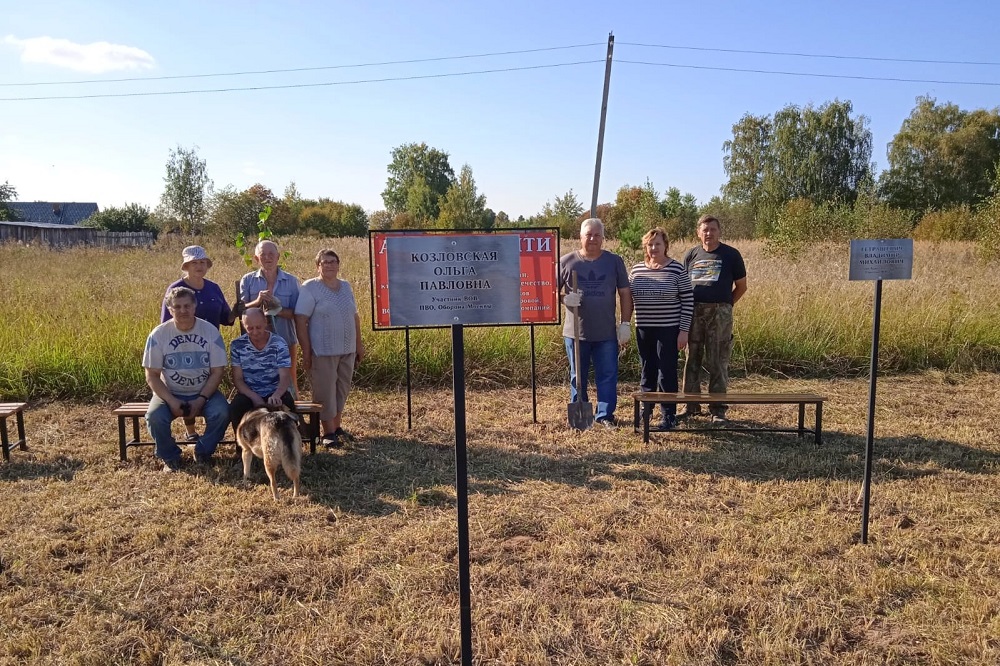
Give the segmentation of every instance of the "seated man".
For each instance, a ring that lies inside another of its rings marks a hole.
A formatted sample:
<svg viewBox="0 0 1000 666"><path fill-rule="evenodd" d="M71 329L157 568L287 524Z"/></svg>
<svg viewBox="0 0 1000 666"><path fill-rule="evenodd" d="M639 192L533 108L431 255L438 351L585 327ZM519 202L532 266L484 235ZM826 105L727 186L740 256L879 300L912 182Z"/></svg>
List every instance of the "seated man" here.
<svg viewBox="0 0 1000 666"><path fill-rule="evenodd" d="M197 304L195 292L185 287L177 287L170 290L165 300L171 319L154 328L147 339L142 362L147 383L154 392L146 416L148 428L155 444L156 456L164 461L164 471L176 471L179 467L181 452L171 432L171 422L178 417L204 415L206 422L206 431L195 444L195 461L206 463L210 461L228 425L228 402L218 390L226 363L225 345L218 328L194 315Z"/></svg>
<svg viewBox="0 0 1000 666"><path fill-rule="evenodd" d="M231 403L229 415L235 431L247 411L264 406L277 407L283 403L294 410L294 400L289 390L291 383L291 359L288 346L284 339L268 330L266 317L261 308L247 308L242 319L245 334L232 341L230 348L230 354L234 384L238 392Z"/></svg>

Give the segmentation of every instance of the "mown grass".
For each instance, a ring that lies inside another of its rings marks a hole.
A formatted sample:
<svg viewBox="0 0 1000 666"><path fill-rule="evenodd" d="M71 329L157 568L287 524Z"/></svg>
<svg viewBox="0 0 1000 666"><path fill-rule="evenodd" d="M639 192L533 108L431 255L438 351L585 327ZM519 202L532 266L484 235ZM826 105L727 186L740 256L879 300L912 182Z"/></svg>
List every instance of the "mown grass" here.
<svg viewBox="0 0 1000 666"><path fill-rule="evenodd" d="M737 391L818 391L828 396L823 447L785 435L716 432L656 435L648 448L630 430L574 432L565 427L567 391L556 387L542 389L539 424L531 423L528 390L470 391L468 417L473 638L476 664L511 665L996 664L1000 656L1000 534L997 527L1000 431L983 398L995 393L997 374L927 373L883 378L880 385L870 544L858 544L867 387L864 379L785 380L755 376L735 380ZM304 457L302 499L292 500L282 477L282 501L274 503L258 467L254 483L244 487L237 464L187 465L180 474L162 475L149 450L134 451L128 464L117 462L116 429L107 404L57 403L35 405L27 414L30 449L0 467L4 511L0 526L0 664L129 665L459 664L452 396L431 388L415 394L415 428L407 432L399 391L356 391L344 422L359 438L346 449ZM791 425L794 408L756 406L731 409L736 418Z"/></svg>
<svg viewBox="0 0 1000 666"><path fill-rule="evenodd" d="M164 286L178 277L181 241L174 239L147 250L74 249L58 251L38 247L0 246L0 284L4 285L4 322L0 329L0 399L81 398L130 398L147 394L139 364L146 334L157 323ZM817 244L794 262L767 255L759 242L736 242L748 261L749 292L737 307L733 372L825 376L861 376L868 371L874 283L848 281L848 247ZM991 268L977 263L971 243L916 243L913 280L886 283L884 288L880 367L891 373L936 369L958 371L994 371L1000 369L1000 304L994 299ZM357 384L372 388L403 385L405 378L405 348L403 331L371 331L368 253L364 239L328 241L294 237L287 242L289 271L304 279L315 274L312 258L319 247L331 243L344 258L342 275L351 281L360 305L369 357L360 368ZM471 329L466 336L467 370L471 384L479 387L526 386L530 377L529 329L525 327ZM451 344L448 330L415 330L411 332L412 377L419 386L445 385L451 378ZM537 368L541 383L565 382L566 364L559 326L536 327ZM209 275L232 298L234 281L246 270L232 247L220 241L203 240L216 263ZM624 379L635 380L638 366L635 348L629 348L622 366ZM675 242L670 253L679 257L688 245ZM224 329L225 338L231 339L234 329Z"/></svg>

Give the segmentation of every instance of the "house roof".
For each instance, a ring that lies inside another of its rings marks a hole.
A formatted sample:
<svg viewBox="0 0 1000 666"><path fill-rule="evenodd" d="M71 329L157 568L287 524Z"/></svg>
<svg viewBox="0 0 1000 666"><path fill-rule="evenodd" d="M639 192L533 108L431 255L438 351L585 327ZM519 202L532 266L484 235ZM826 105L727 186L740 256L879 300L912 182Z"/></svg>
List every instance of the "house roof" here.
<svg viewBox="0 0 1000 666"><path fill-rule="evenodd" d="M69 202L65 203L55 202L9 202L5 205L13 211L20 221L34 223L39 223L61 225L77 225L98 211L97 203L89 203Z"/></svg>

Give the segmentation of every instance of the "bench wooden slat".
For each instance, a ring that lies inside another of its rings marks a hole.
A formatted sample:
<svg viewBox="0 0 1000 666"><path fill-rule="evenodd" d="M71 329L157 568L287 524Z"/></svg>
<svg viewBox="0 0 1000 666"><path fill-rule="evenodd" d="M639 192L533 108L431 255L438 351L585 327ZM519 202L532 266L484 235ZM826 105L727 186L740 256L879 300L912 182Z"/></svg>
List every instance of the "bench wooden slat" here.
<svg viewBox="0 0 1000 666"><path fill-rule="evenodd" d="M813 434L815 443L820 446L822 439L822 409L827 397L816 394L802 393L697 393L671 392L639 392L631 393L634 405L633 428L637 433L641 422L644 443L648 443L650 430L649 423L651 412L648 407L643 410L640 418L640 405L651 403L737 404L794 404L798 406L798 426L795 430L778 428L754 428L760 431L787 432L797 433L800 438L808 432ZM813 405L815 409L815 425L811 430L805 427L805 405ZM712 428L707 430L729 430L734 428ZM687 428L688 432L703 429Z"/></svg>
<svg viewBox="0 0 1000 666"><path fill-rule="evenodd" d="M708 404L713 403L750 404L782 404L817 403L826 401L825 396L814 394L770 393L725 393L641 392L633 392L632 398L641 402L696 402Z"/></svg>

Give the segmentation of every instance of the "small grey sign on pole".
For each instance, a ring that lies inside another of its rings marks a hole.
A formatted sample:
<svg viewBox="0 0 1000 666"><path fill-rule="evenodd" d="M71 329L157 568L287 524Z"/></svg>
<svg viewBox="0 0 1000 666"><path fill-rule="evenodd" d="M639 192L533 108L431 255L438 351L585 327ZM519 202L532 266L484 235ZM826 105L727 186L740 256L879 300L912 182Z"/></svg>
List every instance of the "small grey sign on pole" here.
<svg viewBox="0 0 1000 666"><path fill-rule="evenodd" d="M884 239L880 240L850 240L850 273L849 277L850 281L911 279L913 258L913 239Z"/></svg>
<svg viewBox="0 0 1000 666"><path fill-rule="evenodd" d="M850 281L876 280L872 334L867 434L864 480L862 489L863 499L861 533L861 542L867 545L870 508L870 493L874 447L874 413L875 409L882 286L883 279L902 280L911 279L913 258L913 239L883 239L879 240L851 240L850 245Z"/></svg>

